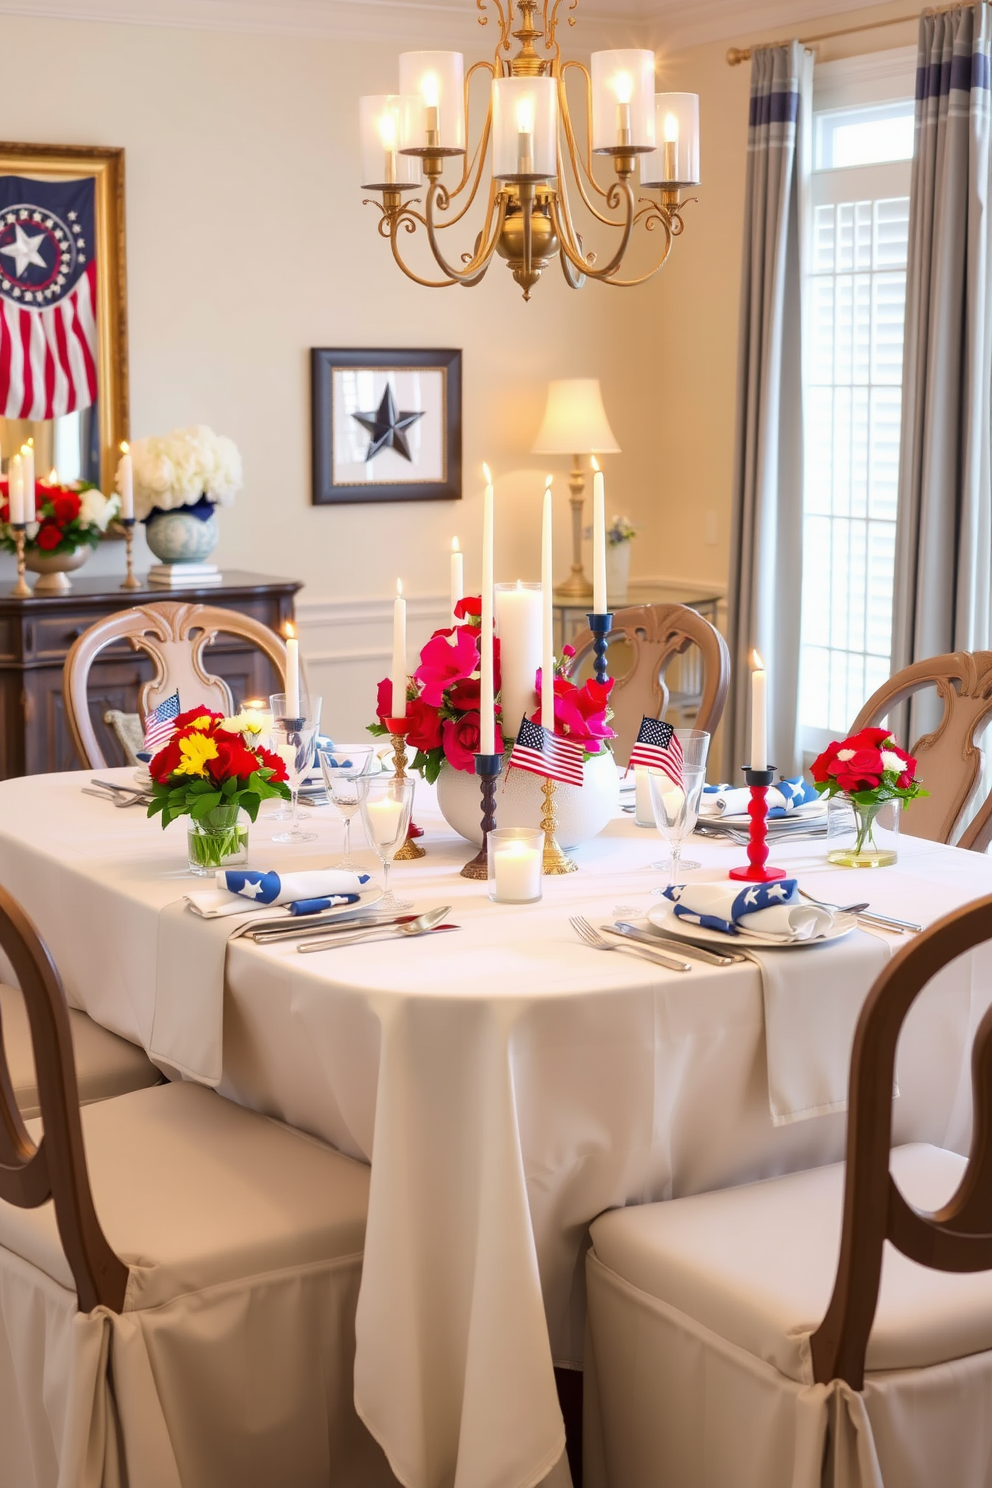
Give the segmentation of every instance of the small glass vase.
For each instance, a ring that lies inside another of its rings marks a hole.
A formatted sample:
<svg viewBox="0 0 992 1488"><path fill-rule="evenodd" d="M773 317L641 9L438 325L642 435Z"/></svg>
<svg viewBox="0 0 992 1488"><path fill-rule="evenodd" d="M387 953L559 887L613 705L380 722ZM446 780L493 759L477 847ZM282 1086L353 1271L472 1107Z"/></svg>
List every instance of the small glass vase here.
<svg viewBox="0 0 992 1488"><path fill-rule="evenodd" d="M897 861L897 851L892 847L879 845L875 833L883 830L894 836L898 831L900 810L903 804L899 799L860 805L844 794L830 798L828 805L828 837L843 835L854 838L853 842L828 850L827 859L831 864L848 868L875 868L892 865Z"/></svg>
<svg viewBox="0 0 992 1488"><path fill-rule="evenodd" d="M199 876L211 876L220 869L245 864L248 856L249 823L247 818L239 819L240 808L236 806L218 806L202 820L188 819L188 856L190 872Z"/></svg>

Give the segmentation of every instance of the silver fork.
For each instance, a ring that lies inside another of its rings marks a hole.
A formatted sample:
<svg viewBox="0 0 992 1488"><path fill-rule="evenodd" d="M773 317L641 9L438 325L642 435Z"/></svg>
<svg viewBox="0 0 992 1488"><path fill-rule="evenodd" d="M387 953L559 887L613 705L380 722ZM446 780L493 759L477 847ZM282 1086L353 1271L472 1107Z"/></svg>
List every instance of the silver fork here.
<svg viewBox="0 0 992 1488"><path fill-rule="evenodd" d="M614 944L608 941L582 916L570 917L569 922L582 941L591 948L604 951L624 953L659 964L671 970L688 973L692 968L690 964L647 948L623 944Z"/></svg>

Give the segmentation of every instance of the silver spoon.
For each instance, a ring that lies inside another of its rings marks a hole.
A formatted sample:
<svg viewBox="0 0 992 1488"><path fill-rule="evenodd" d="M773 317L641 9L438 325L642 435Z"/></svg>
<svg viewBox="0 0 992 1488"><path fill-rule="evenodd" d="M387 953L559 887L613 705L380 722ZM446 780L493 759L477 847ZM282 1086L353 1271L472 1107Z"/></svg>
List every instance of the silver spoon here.
<svg viewBox="0 0 992 1488"><path fill-rule="evenodd" d="M297 947L298 952L306 953L343 945L352 945L372 936L380 938L416 937L429 931L439 924L450 911L452 906L441 906L428 911L409 923L389 928L387 937L382 936L383 927L358 931L352 935L340 934L330 937L324 936L317 939L299 943Z"/></svg>

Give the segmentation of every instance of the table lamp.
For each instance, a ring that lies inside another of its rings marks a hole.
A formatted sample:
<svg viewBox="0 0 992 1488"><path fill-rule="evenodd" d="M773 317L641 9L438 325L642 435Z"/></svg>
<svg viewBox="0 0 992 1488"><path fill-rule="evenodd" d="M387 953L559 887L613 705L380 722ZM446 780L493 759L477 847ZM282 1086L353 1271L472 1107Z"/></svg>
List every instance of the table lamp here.
<svg viewBox="0 0 992 1488"><path fill-rule="evenodd" d="M532 448L534 454L571 454L574 460L569 480L572 527L572 558L571 575L555 592L570 600L591 600L593 586L583 573L581 545L582 541L585 477L581 462L582 455L620 452L604 409L599 380L595 378L581 378L550 381L543 422Z"/></svg>

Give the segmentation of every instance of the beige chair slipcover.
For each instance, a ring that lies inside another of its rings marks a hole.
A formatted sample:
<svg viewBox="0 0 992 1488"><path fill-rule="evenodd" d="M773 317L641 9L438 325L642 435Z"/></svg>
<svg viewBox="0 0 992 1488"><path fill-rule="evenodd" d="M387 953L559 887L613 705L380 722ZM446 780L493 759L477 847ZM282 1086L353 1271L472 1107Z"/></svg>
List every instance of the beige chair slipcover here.
<svg viewBox="0 0 992 1488"><path fill-rule="evenodd" d="M79 1009L68 1009L81 1105L103 1100L160 1083L163 1077L140 1047L102 1027ZM15 1100L25 1119L39 1115L39 1102L34 1060L25 1005L19 989L0 982L0 1024Z"/></svg>
<svg viewBox="0 0 992 1488"><path fill-rule="evenodd" d="M843 1206L843 1163L741 1187L606 1213L594 1222L587 1266L589 1337L586 1383L586 1488L837 1488L988 1488L992 1483L992 1273L956 1274L924 1268L886 1244L878 1306L867 1352L863 1394L841 1380L814 1384L809 1340L824 1316L836 1275ZM958 1186L966 1159L923 1143L893 1149L890 1172L909 1202L928 1211L940 1208Z"/></svg>
<svg viewBox="0 0 992 1488"><path fill-rule="evenodd" d="M0 1202L0 1481L14 1488L373 1488L395 1483L383 1456L356 1416L353 1404L354 1317L361 1270L369 1169L263 1116L239 1107L201 1086L174 1082L87 1106L80 1115L96 1212L111 1246L130 1269L122 1312L100 1307L81 1315L51 1202L28 1210ZM28 1125L36 1141L40 1122Z"/></svg>

